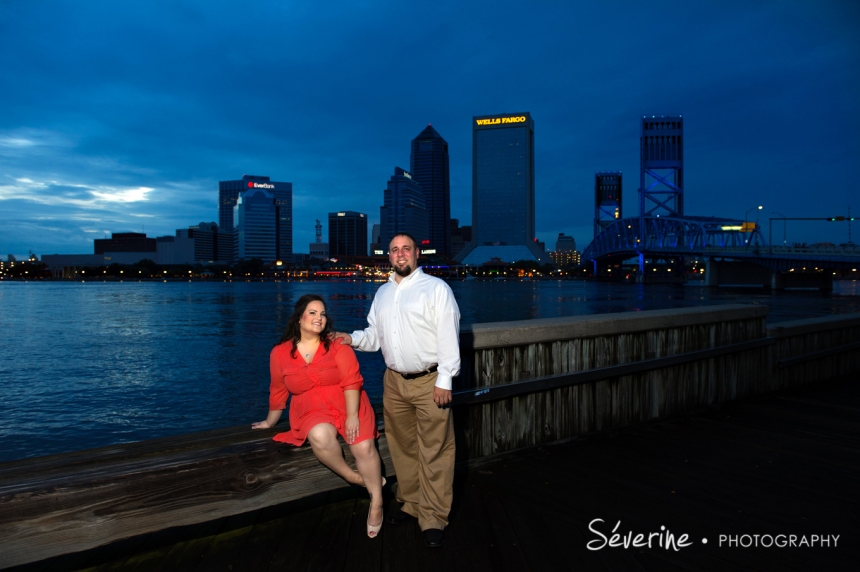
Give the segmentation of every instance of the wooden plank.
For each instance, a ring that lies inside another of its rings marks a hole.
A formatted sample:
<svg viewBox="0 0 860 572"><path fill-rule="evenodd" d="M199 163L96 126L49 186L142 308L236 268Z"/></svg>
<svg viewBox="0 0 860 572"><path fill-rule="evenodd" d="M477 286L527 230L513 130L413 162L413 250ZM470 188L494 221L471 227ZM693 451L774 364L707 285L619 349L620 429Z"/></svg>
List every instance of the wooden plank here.
<svg viewBox="0 0 860 572"><path fill-rule="evenodd" d="M347 555L345 550L331 550L332 546L346 547L348 543L352 517L356 502L355 496L347 489L338 489L330 492L319 523L315 528L303 547L297 553L296 570L317 570L321 571L336 570L343 570Z"/></svg>
<svg viewBox="0 0 860 572"><path fill-rule="evenodd" d="M227 517L195 525L165 529L166 536L175 535L173 544L166 546L158 552L157 557L150 560L143 560L137 567L142 572L189 572L196 569L200 561L219 532L227 521Z"/></svg>
<svg viewBox="0 0 860 572"><path fill-rule="evenodd" d="M289 513L290 517L284 518L281 530L281 540L273 552L268 568L260 568L260 571L267 570L274 572L293 570L300 570L301 556L320 527L325 507L325 501L328 497L328 493L319 493L315 495L287 503L291 509Z"/></svg>
<svg viewBox="0 0 860 572"><path fill-rule="evenodd" d="M382 559L383 536L387 525L383 520L383 529L376 538L372 539L367 536L367 516L370 505L370 498L366 494L360 496L354 507L354 512L350 522L349 540L346 546L346 558L343 569L346 572L362 572L366 570L380 570Z"/></svg>
<svg viewBox="0 0 860 572"><path fill-rule="evenodd" d="M492 546L500 557L501 567L496 570L508 570L517 572L528 569L527 561L518 542L516 533L514 529L514 525L509 518L498 496L491 491L485 490L481 494L493 540Z"/></svg>
<svg viewBox="0 0 860 572"><path fill-rule="evenodd" d="M191 526L167 528L157 532L143 536L143 541L139 548L122 563L122 570L129 572L148 572L165 569L167 564L171 563L169 569L180 571L187 568L187 562L184 569L182 562L168 557L177 545L187 544L198 538L209 538L205 543L206 547L222 528L227 518ZM201 548L192 562L196 565L205 550Z"/></svg>
<svg viewBox="0 0 860 572"><path fill-rule="evenodd" d="M457 558L454 569L458 571L471 572L477 572L499 570L502 565L500 557L493 545L493 539L488 522L488 518L482 496L476 493L472 485L467 484L463 491L466 492L457 499L456 512L451 515L452 525L446 534L446 542L453 539L456 544Z"/></svg>
<svg viewBox="0 0 860 572"><path fill-rule="evenodd" d="M32 474L35 464L29 463L20 480L13 480L8 471L0 486L0 534L4 539L4 549L0 554L0 568L30 561L35 553L43 557L80 551L116 540L176 525L192 524L260 508L322 491L342 488L343 481L318 462L309 447L295 448L260 439L255 435L249 443L246 432L227 437L219 434L214 446L208 446L205 439L188 440L197 447L183 447L181 451L159 456L153 454L135 463L124 463L102 454L85 470L66 475L54 470L44 479ZM386 473L394 474L383 435L379 442ZM125 459L125 450L119 455Z"/></svg>
<svg viewBox="0 0 860 572"><path fill-rule="evenodd" d="M250 534L259 516L260 510L255 510L227 517L223 527L211 542L198 565L197 569L216 572L232 570L243 548L249 542Z"/></svg>

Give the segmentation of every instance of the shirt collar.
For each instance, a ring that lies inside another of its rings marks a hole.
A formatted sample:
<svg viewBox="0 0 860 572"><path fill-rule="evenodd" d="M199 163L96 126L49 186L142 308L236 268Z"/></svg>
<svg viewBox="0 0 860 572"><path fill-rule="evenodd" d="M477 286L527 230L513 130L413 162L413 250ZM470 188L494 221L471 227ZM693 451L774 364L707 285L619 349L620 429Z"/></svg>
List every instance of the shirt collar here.
<svg viewBox="0 0 860 572"><path fill-rule="evenodd" d="M420 265L417 269L412 272L407 276L402 278L400 283L398 284L395 279L395 275L396 273L392 271L389 277L389 281L394 283L397 286L401 286L407 283L412 281L413 277L419 274L423 274L423 269Z"/></svg>

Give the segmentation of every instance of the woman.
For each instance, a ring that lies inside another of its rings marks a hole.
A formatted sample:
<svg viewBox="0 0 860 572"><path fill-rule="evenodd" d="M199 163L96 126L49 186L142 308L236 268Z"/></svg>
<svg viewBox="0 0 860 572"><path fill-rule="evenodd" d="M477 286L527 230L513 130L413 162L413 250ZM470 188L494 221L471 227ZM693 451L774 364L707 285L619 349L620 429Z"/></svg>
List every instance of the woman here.
<svg viewBox="0 0 860 572"><path fill-rule="evenodd" d="M381 462L374 441L378 435L374 413L366 394L361 388L363 380L354 352L350 346L330 341L329 335L333 330L332 322L327 318L325 303L320 296L309 294L299 298L282 338L269 357L271 378L269 412L266 420L252 424L253 429L269 429L278 423L290 393L292 397L289 414L290 431L277 434L274 440L300 446L307 439L320 462L351 484L367 487L371 500L367 523L367 534L374 539L380 531L383 517L381 488L384 480L381 475ZM356 462L357 473L347 465L336 437L339 433L346 441Z"/></svg>

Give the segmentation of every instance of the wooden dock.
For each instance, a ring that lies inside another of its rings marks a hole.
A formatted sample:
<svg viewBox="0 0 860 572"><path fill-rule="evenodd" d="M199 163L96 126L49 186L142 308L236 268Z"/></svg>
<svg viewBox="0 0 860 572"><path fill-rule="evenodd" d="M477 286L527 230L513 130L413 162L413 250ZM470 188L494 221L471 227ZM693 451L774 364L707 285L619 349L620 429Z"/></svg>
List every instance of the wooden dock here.
<svg viewBox="0 0 860 572"><path fill-rule="evenodd" d="M142 571L392 570L536 571L573 570L719 571L730 570L855 570L860 557L860 382L856 375L712 407L667 421L654 421L574 439L565 443L524 449L462 470L455 480L455 506L443 548L425 549L418 525L384 526L380 538L370 541L363 532L368 502L363 490L348 487L232 516L129 538L93 549L9 568L16 572L131 570ZM664 534L663 525L677 540L686 533L692 545L675 550L658 546L654 535L651 547L588 549L586 544L603 540L589 526L608 534L619 521L618 533ZM830 537L830 546L742 547L759 535L759 544L795 535L797 540Z"/></svg>

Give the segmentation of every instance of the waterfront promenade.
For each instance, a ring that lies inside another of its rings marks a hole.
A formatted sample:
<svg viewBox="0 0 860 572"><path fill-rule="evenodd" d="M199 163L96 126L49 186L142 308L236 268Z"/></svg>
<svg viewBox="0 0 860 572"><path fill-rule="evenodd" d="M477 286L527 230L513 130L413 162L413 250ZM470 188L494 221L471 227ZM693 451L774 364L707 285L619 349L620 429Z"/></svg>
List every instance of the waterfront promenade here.
<svg viewBox="0 0 860 572"><path fill-rule="evenodd" d="M760 396L658 422L647 423L576 439L566 443L523 450L463 469L456 478L455 505L444 548L426 549L416 525L384 526L380 538L370 541L363 532L368 500L363 490L348 487L234 516L131 538L86 551L9 569L16 571L136 570L252 571L275 570L465 570L472 572L503 570L854 570L859 557L860 501L856 492L860 483L860 384L855 376ZM660 548L654 535L651 547L587 549L587 542L603 540L588 527L596 518L605 521L592 526L607 534L620 521L617 533L661 533L663 525L677 538L686 533L692 545L676 550ZM798 540L831 536L830 546L782 548L729 546L731 536L739 545L753 541L753 535L795 535Z"/></svg>

